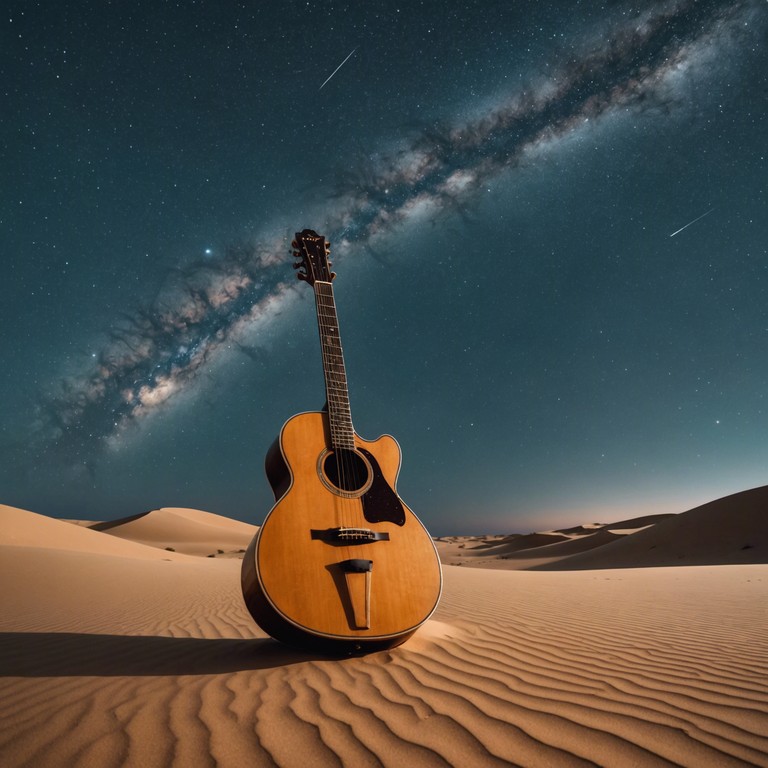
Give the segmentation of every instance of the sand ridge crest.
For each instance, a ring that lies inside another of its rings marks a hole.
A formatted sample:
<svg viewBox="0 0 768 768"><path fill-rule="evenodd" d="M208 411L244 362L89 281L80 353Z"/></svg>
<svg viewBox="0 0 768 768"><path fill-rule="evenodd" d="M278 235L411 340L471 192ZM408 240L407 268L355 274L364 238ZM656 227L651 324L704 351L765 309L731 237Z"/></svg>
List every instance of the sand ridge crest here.
<svg viewBox="0 0 768 768"><path fill-rule="evenodd" d="M94 524L91 528L115 537L186 554L202 556L232 555L243 554L259 527L198 509L180 508L160 508L114 521Z"/></svg>
<svg viewBox="0 0 768 768"><path fill-rule="evenodd" d="M0 546L13 546L63 550L81 552L88 552L133 558L160 559L164 557L183 558L184 555L170 552L162 554L155 548L136 542L110 537L86 527L6 505L0 505Z"/></svg>

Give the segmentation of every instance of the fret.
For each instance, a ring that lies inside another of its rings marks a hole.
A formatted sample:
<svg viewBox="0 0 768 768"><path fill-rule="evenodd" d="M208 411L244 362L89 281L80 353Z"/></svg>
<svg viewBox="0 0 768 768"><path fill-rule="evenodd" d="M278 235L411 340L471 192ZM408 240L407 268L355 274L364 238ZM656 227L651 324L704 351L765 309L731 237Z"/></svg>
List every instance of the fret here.
<svg viewBox="0 0 768 768"><path fill-rule="evenodd" d="M317 314L327 399L331 441L334 448L354 449L354 431L352 423L348 392L347 380L332 285L330 283L316 280L314 284Z"/></svg>

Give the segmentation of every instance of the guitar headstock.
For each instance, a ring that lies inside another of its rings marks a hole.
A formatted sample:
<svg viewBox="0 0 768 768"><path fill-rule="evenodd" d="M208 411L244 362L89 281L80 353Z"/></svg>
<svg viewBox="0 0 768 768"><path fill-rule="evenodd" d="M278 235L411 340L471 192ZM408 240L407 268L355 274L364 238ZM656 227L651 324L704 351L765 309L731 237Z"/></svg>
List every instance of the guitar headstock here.
<svg viewBox="0 0 768 768"><path fill-rule="evenodd" d="M332 263L329 259L330 245L323 236L310 229L306 229L295 235L295 239L291 244L294 249L294 256L300 260L293 265L295 269L299 270L297 276L299 280L307 281L312 286L316 281L331 282L336 276L330 269Z"/></svg>

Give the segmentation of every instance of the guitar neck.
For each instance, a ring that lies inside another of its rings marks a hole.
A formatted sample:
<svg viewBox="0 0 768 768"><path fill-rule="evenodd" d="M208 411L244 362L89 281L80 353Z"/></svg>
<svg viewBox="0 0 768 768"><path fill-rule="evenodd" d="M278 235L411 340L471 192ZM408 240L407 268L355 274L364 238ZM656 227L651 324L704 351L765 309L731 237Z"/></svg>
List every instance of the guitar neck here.
<svg viewBox="0 0 768 768"><path fill-rule="evenodd" d="M318 325L320 338L328 408L331 441L333 449L354 449L354 431L352 423L347 381L332 284L328 282L316 280L314 284Z"/></svg>

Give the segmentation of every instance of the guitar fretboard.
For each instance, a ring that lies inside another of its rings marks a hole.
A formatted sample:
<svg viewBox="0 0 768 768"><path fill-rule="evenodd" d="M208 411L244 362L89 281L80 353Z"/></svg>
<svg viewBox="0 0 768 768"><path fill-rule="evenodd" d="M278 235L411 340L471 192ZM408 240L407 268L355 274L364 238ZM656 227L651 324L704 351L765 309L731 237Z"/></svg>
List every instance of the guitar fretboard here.
<svg viewBox="0 0 768 768"><path fill-rule="evenodd" d="M314 286L319 331L326 388L332 448L354 449L354 430L352 424L347 381L332 284L329 282L315 281Z"/></svg>

